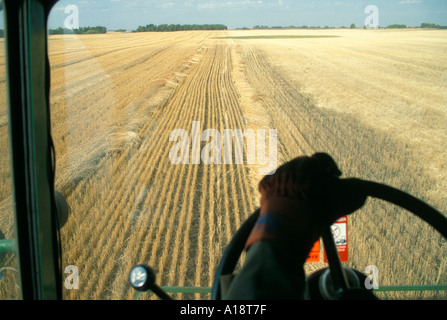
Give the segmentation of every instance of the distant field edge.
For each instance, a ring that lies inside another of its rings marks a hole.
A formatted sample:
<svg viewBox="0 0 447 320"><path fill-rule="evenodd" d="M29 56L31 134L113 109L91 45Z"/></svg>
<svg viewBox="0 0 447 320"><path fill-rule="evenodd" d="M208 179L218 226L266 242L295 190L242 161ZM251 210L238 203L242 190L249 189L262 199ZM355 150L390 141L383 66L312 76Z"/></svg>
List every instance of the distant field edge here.
<svg viewBox="0 0 447 320"><path fill-rule="evenodd" d="M340 37L342 36L334 35L257 35L253 36L228 36L218 37L215 39L292 39L311 38L333 38Z"/></svg>

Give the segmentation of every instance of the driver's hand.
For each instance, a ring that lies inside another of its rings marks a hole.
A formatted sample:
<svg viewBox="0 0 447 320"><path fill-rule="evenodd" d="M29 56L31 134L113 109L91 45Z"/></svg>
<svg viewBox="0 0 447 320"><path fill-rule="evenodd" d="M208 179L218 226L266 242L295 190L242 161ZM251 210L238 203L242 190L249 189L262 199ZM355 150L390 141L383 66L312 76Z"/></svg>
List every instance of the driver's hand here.
<svg viewBox="0 0 447 320"><path fill-rule="evenodd" d="M361 190L350 190L348 181L338 179L341 173L333 159L325 153L317 153L310 157L306 156L299 157L279 167L273 175L266 176L259 182L259 190L261 194L260 205L260 216L247 241L246 246L247 251L252 243L265 240L276 242L287 249L302 253L300 259L305 259L314 242L319 238L322 228L329 226L339 218L349 214L360 208L364 204L366 197Z"/></svg>

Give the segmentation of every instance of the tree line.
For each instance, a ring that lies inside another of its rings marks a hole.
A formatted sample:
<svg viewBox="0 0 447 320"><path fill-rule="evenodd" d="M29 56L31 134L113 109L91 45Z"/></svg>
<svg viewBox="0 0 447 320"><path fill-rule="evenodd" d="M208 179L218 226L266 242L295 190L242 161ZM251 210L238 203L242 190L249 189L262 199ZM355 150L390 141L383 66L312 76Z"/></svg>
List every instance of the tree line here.
<svg viewBox="0 0 447 320"><path fill-rule="evenodd" d="M447 26L442 26L437 24L431 23L422 23L420 27L421 28L441 29L447 29ZM403 24L391 24L393 25L388 25L387 28L407 28L407 25Z"/></svg>
<svg viewBox="0 0 447 320"><path fill-rule="evenodd" d="M254 29L318 29L322 28L326 29L331 28L335 28L326 26L325 27L315 26L309 26L305 25L301 26L296 26L292 25L288 26L273 26L257 25L251 28ZM422 23L419 28L445 29L447 29L447 26L444 26L433 23ZM407 28L407 25L403 24L391 24L384 28L396 29L394 28ZM351 30L352 29L356 28L355 24L354 23L350 25ZM339 28L346 28L343 26ZM248 28L241 28L244 29L250 29Z"/></svg>
<svg viewBox="0 0 447 320"><path fill-rule="evenodd" d="M157 25L153 24L149 24L145 26L139 26L134 32L163 32L178 31L201 30L227 30L227 26L220 24L182 24L184 25L176 24L163 24Z"/></svg>
<svg viewBox="0 0 447 320"><path fill-rule="evenodd" d="M442 26L437 24L431 23L422 23L421 26L421 28L426 28L443 29L447 29L447 26Z"/></svg>
<svg viewBox="0 0 447 320"><path fill-rule="evenodd" d="M89 27L81 27L77 29L69 29L60 27L55 29L49 29L49 33L50 35L61 34L102 34L107 33L107 28L103 26L99 26L93 27L87 26Z"/></svg>
<svg viewBox="0 0 447 320"><path fill-rule="evenodd" d="M140 26L131 32L166 32L177 31L200 30L227 30L227 26L220 24L163 24L157 25L153 24L149 24L145 26ZM107 27L99 26L92 27L88 26L89 27L81 27L77 29L69 29L60 27L55 29L49 29L49 35L64 34L102 34L107 33ZM319 29L324 27L316 26L295 26L291 25L289 26L273 26L257 25L251 28L254 29ZM447 29L447 26L444 26L433 23L422 23L419 28L443 29ZM407 25L403 24L391 24L384 28L407 28ZM4 38L4 30L0 29L0 38ZM355 24L351 24L350 28L356 28ZM125 29L119 29L118 32L125 32ZM325 26L324 30L331 27ZM249 28L241 28L244 29L251 29Z"/></svg>
<svg viewBox="0 0 447 320"><path fill-rule="evenodd" d="M253 29L329 29L327 28L332 29L335 27L331 27L325 26L326 27L314 26L289 26L285 27L279 26L274 26L270 27L270 26L257 25L252 28ZM419 28L442 29L447 29L447 26L442 26L438 24L434 23L431 23L423 22ZM384 28L391 29L404 29L408 28L407 25L403 24L391 24ZM350 27L351 29L355 29L356 27L354 23L352 23ZM241 29L245 29L249 30L249 28L243 28ZM343 26L339 28L347 28Z"/></svg>

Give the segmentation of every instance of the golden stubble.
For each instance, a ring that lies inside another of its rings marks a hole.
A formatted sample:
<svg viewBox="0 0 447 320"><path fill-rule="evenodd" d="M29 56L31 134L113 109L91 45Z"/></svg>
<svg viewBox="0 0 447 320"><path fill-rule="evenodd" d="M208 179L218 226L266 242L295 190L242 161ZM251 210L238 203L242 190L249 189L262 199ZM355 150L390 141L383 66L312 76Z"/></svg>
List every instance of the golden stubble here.
<svg viewBox="0 0 447 320"><path fill-rule="evenodd" d="M56 186L66 197L71 207L71 216L62 229L63 266L76 265L79 269L79 290L63 290L66 299L132 299L135 293L128 284L127 277L131 267L146 262L156 270L158 284L174 286L211 286L216 268L225 247L238 227L258 205L257 185L260 165L172 164L169 160L169 151L175 142L169 141L169 133L175 129L185 129L191 137L191 121L200 121L202 129L278 129L278 165L299 155L322 151L332 154L346 176L356 176L391 184L426 200L440 210L446 212L447 198L445 145L446 137L446 35L445 31L330 30L278 30L152 33L49 36L51 70L51 119L57 159ZM362 271L368 265L378 265L382 284L445 284L446 250L445 242L411 215L377 201L369 201L358 214L349 218L350 265ZM5 218L12 208L5 203L1 212L2 226L13 232L12 219ZM323 33L339 37L274 39L275 35L319 35ZM209 295L187 295L177 294L177 298L209 298ZM269 36L264 39L217 38L242 36ZM326 264L306 264L306 271L310 272ZM427 297L415 293L414 298Z"/></svg>

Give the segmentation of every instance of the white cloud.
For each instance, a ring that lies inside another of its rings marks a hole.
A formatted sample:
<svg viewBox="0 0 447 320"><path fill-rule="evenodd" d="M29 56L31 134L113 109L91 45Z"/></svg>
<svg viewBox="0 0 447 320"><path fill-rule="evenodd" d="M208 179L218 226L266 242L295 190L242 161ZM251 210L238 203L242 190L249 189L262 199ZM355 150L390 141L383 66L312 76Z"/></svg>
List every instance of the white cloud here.
<svg viewBox="0 0 447 320"><path fill-rule="evenodd" d="M422 2L422 0L402 0L398 3L402 5L409 4L417 4Z"/></svg>
<svg viewBox="0 0 447 320"><path fill-rule="evenodd" d="M337 7L351 7L352 5L352 3L348 2L336 1L334 5Z"/></svg>
<svg viewBox="0 0 447 320"><path fill-rule="evenodd" d="M262 0L248 0L226 1L221 1L211 0L209 1L204 1L200 3L198 3L197 7L204 9L226 8L238 7L248 5L262 5ZM191 1L187 1L188 5L191 5Z"/></svg>

